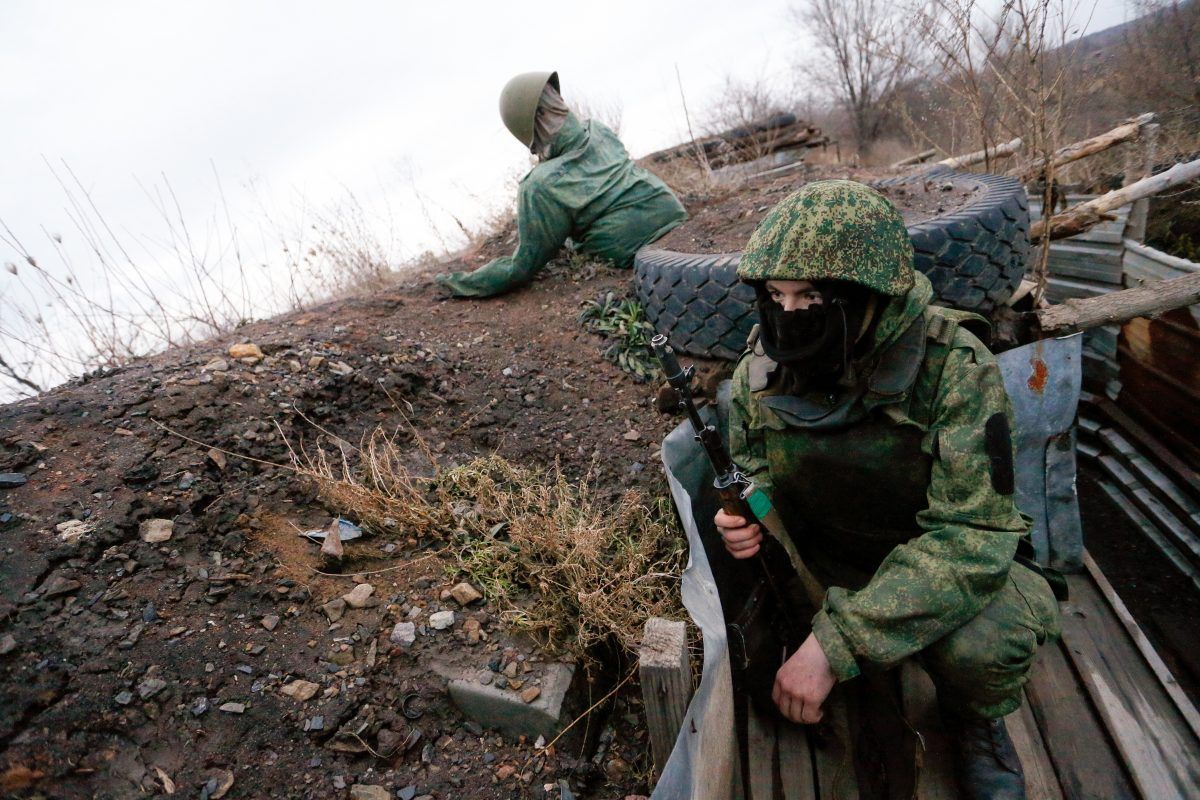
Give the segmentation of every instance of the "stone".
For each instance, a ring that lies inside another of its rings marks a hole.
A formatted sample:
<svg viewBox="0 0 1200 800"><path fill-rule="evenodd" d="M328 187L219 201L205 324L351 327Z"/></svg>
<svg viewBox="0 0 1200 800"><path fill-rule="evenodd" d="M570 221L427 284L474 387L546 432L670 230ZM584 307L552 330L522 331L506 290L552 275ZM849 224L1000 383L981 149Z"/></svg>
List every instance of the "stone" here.
<svg viewBox="0 0 1200 800"><path fill-rule="evenodd" d="M225 796L234 783L234 776L232 772L228 770L221 769L212 773L204 785L203 794L210 800L219 800Z"/></svg>
<svg viewBox="0 0 1200 800"><path fill-rule="evenodd" d="M325 357L321 356L311 356L307 362L310 369L316 369L320 367L325 361Z"/></svg>
<svg viewBox="0 0 1200 800"><path fill-rule="evenodd" d="M400 789L397 795L400 800L415 800L417 789L415 785L410 785Z"/></svg>
<svg viewBox="0 0 1200 800"><path fill-rule="evenodd" d="M209 703L207 697L201 696L192 703L190 710L193 715L197 717L201 716L209 710Z"/></svg>
<svg viewBox="0 0 1200 800"><path fill-rule="evenodd" d="M118 704L123 706L132 703L133 695L128 689L120 692L115 696L114 701Z"/></svg>
<svg viewBox="0 0 1200 800"><path fill-rule="evenodd" d="M473 669L461 677L449 679L448 686L450 697L466 718L474 721L487 728L495 728L512 737L525 736L532 740L541 735L551 739L560 730L563 703L574 673L574 665L552 662L545 665L539 695L529 702L513 692L501 689L494 685L483 685L477 679L477 670Z"/></svg>
<svg viewBox="0 0 1200 800"><path fill-rule="evenodd" d="M172 538L174 524L172 520L164 519L149 519L140 523L139 528L139 535L142 541L148 543L159 543L167 541Z"/></svg>
<svg viewBox="0 0 1200 800"><path fill-rule="evenodd" d="M223 358L217 357L206 364L202 369L203 372L225 372L229 370L229 363Z"/></svg>
<svg viewBox="0 0 1200 800"><path fill-rule="evenodd" d="M270 614L263 617L260 622L265 629L269 631L274 631L280 622L280 617L274 614Z"/></svg>
<svg viewBox="0 0 1200 800"><path fill-rule="evenodd" d="M9 633L0 638L0 656L5 655L13 651L16 647L16 640L13 634Z"/></svg>
<svg viewBox="0 0 1200 800"><path fill-rule="evenodd" d="M229 357L236 359L241 359L245 358L261 360L264 355L260 348L255 343L242 343L232 345L228 351Z"/></svg>
<svg viewBox="0 0 1200 800"><path fill-rule="evenodd" d="M337 598L322 605L322 610L326 615L331 624L338 621L342 618L348 603L342 598Z"/></svg>
<svg viewBox="0 0 1200 800"><path fill-rule="evenodd" d="M137 693L142 700L147 700L153 697L167 687L167 681L156 678L148 678L140 683L137 688Z"/></svg>
<svg viewBox="0 0 1200 800"><path fill-rule="evenodd" d="M535 701L541 693L540 687L533 686L525 689L521 692L520 696L523 702L527 703L531 703Z"/></svg>
<svg viewBox="0 0 1200 800"><path fill-rule="evenodd" d="M218 710L222 712L234 714L242 714L245 709L245 704L237 702L228 702L221 705Z"/></svg>
<svg viewBox="0 0 1200 800"><path fill-rule="evenodd" d="M319 684L309 681L301 679L297 679L279 689L281 693L301 702L306 702L316 695L320 688Z"/></svg>
<svg viewBox="0 0 1200 800"><path fill-rule="evenodd" d="M389 638L392 643L403 647L411 645L415 642L416 636L416 627L414 623L410 622L398 622L394 626Z"/></svg>
<svg viewBox="0 0 1200 800"><path fill-rule="evenodd" d="M495 774L497 779L500 781L504 781L512 777L517 772L517 768L514 766L505 764L501 766L497 769Z"/></svg>
<svg viewBox="0 0 1200 800"><path fill-rule="evenodd" d="M55 528L58 533L61 540L67 543L71 543L81 538L93 530L91 524L80 520L70 520L56 525Z"/></svg>
<svg viewBox="0 0 1200 800"><path fill-rule="evenodd" d="M360 583L354 587L351 591L341 597L349 607L357 609L366 607L374 591L374 586L368 583Z"/></svg>
<svg viewBox="0 0 1200 800"><path fill-rule="evenodd" d="M377 785L361 784L355 784L350 787L349 800L392 800L392 794L385 788Z"/></svg>
<svg viewBox="0 0 1200 800"><path fill-rule="evenodd" d="M72 593L82 587L81 582L68 577L60 573L52 576L45 581L41 588L44 600Z"/></svg>
<svg viewBox="0 0 1200 800"><path fill-rule="evenodd" d="M436 630L444 630L452 626L455 621L455 613L449 610L432 613L429 618L429 626Z"/></svg>
<svg viewBox="0 0 1200 800"><path fill-rule="evenodd" d="M623 438L626 441L634 442L640 440L641 436L640 432L635 429L632 429L624 433Z"/></svg>
<svg viewBox="0 0 1200 800"><path fill-rule="evenodd" d="M206 455L208 459L217 469L222 471L226 468L227 462L225 454L221 451L215 448L210 448Z"/></svg>
<svg viewBox="0 0 1200 800"><path fill-rule="evenodd" d="M0 473L0 488L16 488L24 485L27 481L27 477L24 473L10 472L5 473Z"/></svg>
<svg viewBox="0 0 1200 800"><path fill-rule="evenodd" d="M481 599L484 595L469 583L464 581L457 584L450 589L450 593L454 600L464 606Z"/></svg>
<svg viewBox="0 0 1200 800"><path fill-rule="evenodd" d="M329 363L328 367L329 371L339 376L346 376L352 373L355 370L351 366L342 361Z"/></svg>

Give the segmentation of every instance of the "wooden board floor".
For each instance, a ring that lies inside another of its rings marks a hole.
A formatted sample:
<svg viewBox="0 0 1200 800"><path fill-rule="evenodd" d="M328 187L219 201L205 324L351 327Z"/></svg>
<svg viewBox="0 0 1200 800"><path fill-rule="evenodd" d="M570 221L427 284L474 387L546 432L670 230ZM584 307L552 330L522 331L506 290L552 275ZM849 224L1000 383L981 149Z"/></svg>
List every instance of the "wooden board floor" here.
<svg viewBox="0 0 1200 800"><path fill-rule="evenodd" d="M1200 797L1200 715L1183 693L1093 561L1085 557L1088 571L1068 578L1072 598L1062 605L1063 638L1042 648L1026 689L1026 704L1005 720L1026 772L1030 800L1168 800ZM835 691L822 726L797 726L760 713L744 702L739 722L746 746L744 797L750 800L861 800L915 798L922 800L952 800L958 797L948 759L949 745L936 710L934 688L925 673L914 664L908 664L874 681L855 681Z"/></svg>

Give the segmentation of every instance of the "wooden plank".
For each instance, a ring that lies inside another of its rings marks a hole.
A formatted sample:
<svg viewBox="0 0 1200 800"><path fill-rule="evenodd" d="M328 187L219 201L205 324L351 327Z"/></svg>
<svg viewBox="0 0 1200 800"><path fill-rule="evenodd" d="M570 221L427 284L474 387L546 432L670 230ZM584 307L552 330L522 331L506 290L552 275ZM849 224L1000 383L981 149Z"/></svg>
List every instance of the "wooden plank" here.
<svg viewBox="0 0 1200 800"><path fill-rule="evenodd" d="M1087 551L1082 557L1085 568L1142 655L1196 736L1200 739L1200 713L1180 686L1115 590Z"/></svg>
<svg viewBox="0 0 1200 800"><path fill-rule="evenodd" d="M812 753L806 727L782 721L778 725L777 731L779 754L779 767L783 800L816 800L817 794Z"/></svg>
<svg viewBox="0 0 1200 800"><path fill-rule="evenodd" d="M1081 678L1143 797L1155 800L1185 800L1200 784L1200 741L1145 663L1103 597L1087 575L1068 575L1071 601L1064 605L1062 619L1064 649L1075 665Z"/></svg>
<svg viewBox="0 0 1200 800"><path fill-rule="evenodd" d="M1062 800L1063 794L1043 740L1026 699L1019 709L1005 718L1006 726L1025 772L1027 797L1042 800Z"/></svg>
<svg viewBox="0 0 1200 800"><path fill-rule="evenodd" d="M1101 721L1089 702L1085 690L1079 685L1071 665L1058 644L1042 647L1032 668L1026 694L1066 800L1131 800L1137 796L1125 773L1123 766L1106 735Z"/></svg>
<svg viewBox="0 0 1200 800"><path fill-rule="evenodd" d="M639 676L656 774L661 774L674 747L692 695L692 675L689 663L686 623L653 617L645 623L642 642L639 652Z"/></svg>
<svg viewBox="0 0 1200 800"><path fill-rule="evenodd" d="M748 800L774 800L774 796L777 749L776 720L775 716L767 716L757 710L753 702L748 701L747 722L748 769L747 784L749 788Z"/></svg>
<svg viewBox="0 0 1200 800"><path fill-rule="evenodd" d="M920 666L910 659L901 665L901 680L904 716L919 735L916 786L912 796L918 800L955 800L958 796L953 769L951 745L941 721L936 702L936 690L930 678Z"/></svg>
<svg viewBox="0 0 1200 800"><path fill-rule="evenodd" d="M859 800L858 782L850 746L850 727L846 704L845 692L837 692L826 708L828 724L820 726L827 732L814 740L813 754L819 797L823 800Z"/></svg>

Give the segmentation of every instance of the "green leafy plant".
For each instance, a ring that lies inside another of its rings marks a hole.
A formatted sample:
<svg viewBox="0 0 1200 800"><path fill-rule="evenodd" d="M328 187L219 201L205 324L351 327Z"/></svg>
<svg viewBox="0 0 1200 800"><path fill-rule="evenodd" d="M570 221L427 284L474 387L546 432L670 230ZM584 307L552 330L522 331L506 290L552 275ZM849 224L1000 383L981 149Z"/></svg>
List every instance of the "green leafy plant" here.
<svg viewBox="0 0 1200 800"><path fill-rule="evenodd" d="M647 380L656 374L658 367L649 348L650 339L655 335L654 328L646 318L642 306L633 298L618 296L615 292L607 291L584 303L578 318L585 329L610 341L602 352L604 358L617 366L640 382Z"/></svg>

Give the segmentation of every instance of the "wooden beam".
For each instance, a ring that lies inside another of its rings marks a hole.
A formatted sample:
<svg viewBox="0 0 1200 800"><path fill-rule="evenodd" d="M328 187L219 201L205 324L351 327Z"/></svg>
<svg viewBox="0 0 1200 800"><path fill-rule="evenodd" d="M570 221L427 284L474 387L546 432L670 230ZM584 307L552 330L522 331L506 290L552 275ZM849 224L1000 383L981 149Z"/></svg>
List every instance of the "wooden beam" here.
<svg viewBox="0 0 1200 800"><path fill-rule="evenodd" d="M1140 199L1150 197L1175 186L1200 178L1200 158L1192 161L1176 164L1167 170L1073 207L1047 220L1043 219L1033 224L1030 233L1031 242L1038 242L1048 235L1050 239L1066 238L1080 233L1109 218L1109 212Z"/></svg>
<svg viewBox="0 0 1200 800"><path fill-rule="evenodd" d="M777 727L779 759L779 768L784 800L817 800L812 752L808 739L807 727L780 720Z"/></svg>
<svg viewBox="0 0 1200 800"><path fill-rule="evenodd" d="M1005 718L1006 726L1025 771L1027 796L1044 800L1063 800L1063 794L1040 732L1038 729L1027 699L1023 697L1022 705L1018 710Z"/></svg>
<svg viewBox="0 0 1200 800"><path fill-rule="evenodd" d="M1137 317L1153 317L1172 309L1200 303L1200 271L1192 274L1090 298L1074 298L1031 313L1036 319L1037 338L1064 335L1106 325L1123 323Z"/></svg>
<svg viewBox="0 0 1200 800"><path fill-rule="evenodd" d="M681 622L651 617L645 624L642 644L639 653L639 672L644 705L656 772L660 775L673 749L688 708L692 692L692 678L688 658L686 624Z"/></svg>
<svg viewBox="0 0 1200 800"><path fill-rule="evenodd" d="M1096 715L1059 644L1055 643L1041 648L1031 670L1025 694L1043 737L1065 798L1069 800L1130 800L1137 796L1105 734L1103 724Z"/></svg>
<svg viewBox="0 0 1200 800"><path fill-rule="evenodd" d="M1143 797L1167 800L1188 798L1200 783L1200 743L1144 662L1088 576L1068 575L1071 601L1064 605L1061 618L1064 649L1076 668Z"/></svg>
<svg viewBox="0 0 1200 800"><path fill-rule="evenodd" d="M1131 149L1126 160L1124 185L1129 185L1152 174L1160 128L1159 124L1149 124L1144 127L1140 137L1141 149ZM1123 235L1138 242L1144 241L1148 214L1149 198L1143 198L1133 202Z"/></svg>
<svg viewBox="0 0 1200 800"><path fill-rule="evenodd" d="M747 742L748 764L747 784L749 793L746 800L774 800L774 792L777 750L777 719L774 715L768 716L759 711L753 702L747 699Z"/></svg>
<svg viewBox="0 0 1200 800"><path fill-rule="evenodd" d="M906 166L910 166L922 163L934 157L937 153L937 149L931 148L895 162L890 166L893 168L898 168Z"/></svg>
<svg viewBox="0 0 1200 800"><path fill-rule="evenodd" d="M912 796L916 800L956 800L958 792L953 770L953 760L950 743L943 726L936 703L936 690L926 671L910 658L901 664L900 672L904 717L917 733L918 745L916 784Z"/></svg>
<svg viewBox="0 0 1200 800"><path fill-rule="evenodd" d="M1106 150L1118 144L1138 139L1142 135L1144 127L1154 122L1156 116L1152 113L1147 113L1126 121L1108 132L1060 148L1048 159L1044 156L1010 169L1005 175L1018 178L1023 184L1033 180L1045 172L1048 163L1055 169L1072 162Z"/></svg>
<svg viewBox="0 0 1200 800"><path fill-rule="evenodd" d="M1182 688L1108 580L1088 552L1084 551L1083 560L1085 568L1106 600L1151 669L1184 718L1196 737L1200 740L1200 714Z"/></svg>
<svg viewBox="0 0 1200 800"><path fill-rule="evenodd" d="M1018 137L1006 143L998 145L994 148L987 148L968 154L951 157L935 163L955 169L976 165L991 160L1010 157L1020 151L1023 145L1022 139Z"/></svg>

